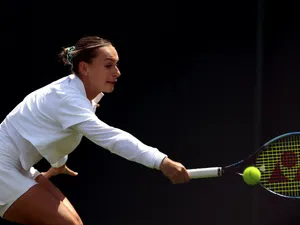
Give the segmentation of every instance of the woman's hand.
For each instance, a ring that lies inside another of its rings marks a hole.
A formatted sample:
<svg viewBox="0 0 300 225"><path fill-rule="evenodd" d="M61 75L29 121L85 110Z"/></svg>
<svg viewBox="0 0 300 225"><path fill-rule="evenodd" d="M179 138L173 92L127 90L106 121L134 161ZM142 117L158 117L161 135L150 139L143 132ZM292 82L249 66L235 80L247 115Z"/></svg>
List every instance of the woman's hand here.
<svg viewBox="0 0 300 225"><path fill-rule="evenodd" d="M73 171L66 166L66 164L58 168L51 167L47 172L42 172L41 174L45 177L49 179L50 178L57 175L62 174L66 174L72 176L77 176L78 174L78 173Z"/></svg>
<svg viewBox="0 0 300 225"><path fill-rule="evenodd" d="M174 161L166 157L162 162L160 166L160 169L164 175L170 179L173 184L176 184L188 182L190 181L190 178L188 173L186 169L181 163L177 162Z"/></svg>

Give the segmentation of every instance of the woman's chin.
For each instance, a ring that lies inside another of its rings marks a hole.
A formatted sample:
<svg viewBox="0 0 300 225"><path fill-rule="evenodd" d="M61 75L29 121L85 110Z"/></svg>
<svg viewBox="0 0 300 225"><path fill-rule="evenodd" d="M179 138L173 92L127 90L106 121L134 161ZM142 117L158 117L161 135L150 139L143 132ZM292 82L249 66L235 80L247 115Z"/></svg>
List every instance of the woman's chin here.
<svg viewBox="0 0 300 225"><path fill-rule="evenodd" d="M114 86L110 86L112 87L105 87L105 90L104 88L102 92L106 93L110 93L114 91Z"/></svg>

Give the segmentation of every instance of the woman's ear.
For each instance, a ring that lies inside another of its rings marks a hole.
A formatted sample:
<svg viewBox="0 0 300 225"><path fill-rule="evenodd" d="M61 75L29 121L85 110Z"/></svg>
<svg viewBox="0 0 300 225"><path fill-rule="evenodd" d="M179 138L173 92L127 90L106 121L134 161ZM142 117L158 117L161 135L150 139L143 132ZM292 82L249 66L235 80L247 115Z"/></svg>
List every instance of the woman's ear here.
<svg viewBox="0 0 300 225"><path fill-rule="evenodd" d="M88 67L87 63L83 62L80 62L79 65L79 73L84 76L87 76L88 74Z"/></svg>

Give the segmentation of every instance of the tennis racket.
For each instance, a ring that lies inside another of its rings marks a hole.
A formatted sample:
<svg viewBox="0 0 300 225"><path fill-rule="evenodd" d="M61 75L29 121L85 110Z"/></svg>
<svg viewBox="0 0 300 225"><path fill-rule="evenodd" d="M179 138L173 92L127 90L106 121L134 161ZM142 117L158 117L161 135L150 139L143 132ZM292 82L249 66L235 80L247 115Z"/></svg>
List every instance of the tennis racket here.
<svg viewBox="0 0 300 225"><path fill-rule="evenodd" d="M246 158L233 164L222 167L214 167L190 169L187 170L191 179L207 178L220 177L225 175L236 174L241 175L244 169L249 166L256 166L261 172L261 179L259 183L262 187L276 195L289 198L300 198L300 132L291 132L293 133L288 133L278 136L267 142Z"/></svg>

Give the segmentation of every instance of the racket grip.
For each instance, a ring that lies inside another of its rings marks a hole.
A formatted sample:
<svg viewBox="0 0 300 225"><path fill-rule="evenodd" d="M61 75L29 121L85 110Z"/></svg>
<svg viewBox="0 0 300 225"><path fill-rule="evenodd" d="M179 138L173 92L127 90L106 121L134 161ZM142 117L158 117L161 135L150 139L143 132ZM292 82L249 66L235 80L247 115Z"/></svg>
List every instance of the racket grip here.
<svg viewBox="0 0 300 225"><path fill-rule="evenodd" d="M189 174L191 180L192 179L205 178L214 177L218 177L222 176L222 167L208 167L210 168L205 168L189 169L187 170Z"/></svg>

